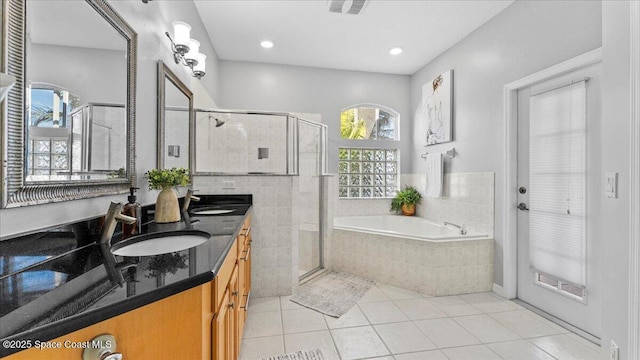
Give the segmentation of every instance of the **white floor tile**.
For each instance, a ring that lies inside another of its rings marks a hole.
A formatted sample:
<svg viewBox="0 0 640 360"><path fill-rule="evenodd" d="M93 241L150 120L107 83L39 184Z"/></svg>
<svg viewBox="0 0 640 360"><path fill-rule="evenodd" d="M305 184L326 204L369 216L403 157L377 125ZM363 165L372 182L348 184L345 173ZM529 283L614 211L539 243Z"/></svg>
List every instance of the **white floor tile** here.
<svg viewBox="0 0 640 360"><path fill-rule="evenodd" d="M490 313L506 311L523 310L524 308L514 302L505 299L493 293L490 292L486 293L479 293L459 295L460 298L471 304L476 308L484 313Z"/></svg>
<svg viewBox="0 0 640 360"><path fill-rule="evenodd" d="M263 312L247 314L247 320L245 324L244 333L243 337L246 338L261 337L265 336L282 335L283 331L281 313L280 311L273 311L269 312Z"/></svg>
<svg viewBox="0 0 640 360"><path fill-rule="evenodd" d="M262 298L251 298L249 304L247 311L249 313L263 312L270 311L281 311L280 304L280 297L264 297Z"/></svg>
<svg viewBox="0 0 640 360"><path fill-rule="evenodd" d="M421 352L415 353L394 355L396 360L449 360L443 352L439 350L435 350L431 351Z"/></svg>
<svg viewBox="0 0 640 360"><path fill-rule="evenodd" d="M364 295L358 302L358 304L375 302L384 301L388 301L390 300L388 296L379 288L376 286L372 286Z"/></svg>
<svg viewBox="0 0 640 360"><path fill-rule="evenodd" d="M329 360L373 359L386 360L496 360L501 358L507 360L593 360L605 358L602 349L559 326L512 302L503 299L492 293L484 293L442 297L422 297L418 293L386 285L373 286L356 306L340 318L329 317L289 301L290 296L254 298L250 304L240 356L240 360L253 360L301 350L320 348ZM436 346L443 349L434 350Z"/></svg>
<svg viewBox="0 0 640 360"><path fill-rule="evenodd" d="M506 360L554 360L554 358L536 346L525 340L519 340L515 341L503 342L486 345L490 348L502 358Z"/></svg>
<svg viewBox="0 0 640 360"><path fill-rule="evenodd" d="M443 297L436 297L426 299L436 306L450 317L472 315L481 314L482 312L457 296L447 296Z"/></svg>
<svg viewBox="0 0 640 360"><path fill-rule="evenodd" d="M456 322L449 318L443 318L441 319L432 319L415 321L415 324L440 348L454 347L461 346L480 344L480 342Z"/></svg>
<svg viewBox="0 0 640 360"><path fill-rule="evenodd" d="M512 311L488 314L489 316L496 320L523 338L528 338L546 336L560 334L567 331L547 320L542 318L527 310L520 310L518 311Z"/></svg>
<svg viewBox="0 0 640 360"><path fill-rule="evenodd" d="M529 341L551 355L559 359L566 360L601 360L603 356L600 349L596 345L590 346L585 343L582 339L578 339L576 335L570 334L562 334L530 339Z"/></svg>
<svg viewBox="0 0 640 360"><path fill-rule="evenodd" d="M330 316L324 315L326 321L329 328L331 329L361 326L370 325L367 319L358 306L354 305L349 311L338 318L335 318Z"/></svg>
<svg viewBox="0 0 640 360"><path fill-rule="evenodd" d="M460 347L445 349L443 351L450 360L502 360L498 355L485 345L478 345L474 346Z"/></svg>
<svg viewBox="0 0 640 360"><path fill-rule="evenodd" d="M434 318L438 318L447 317L447 315L434 305L425 298L421 298L417 299L413 299L399 300L393 301L401 310L404 313L412 320L418 320Z"/></svg>
<svg viewBox="0 0 640 360"><path fill-rule="evenodd" d="M323 331L311 332L292 334L287 334L284 336L285 350L286 353L293 353L291 352L310 350L320 348L326 360L340 360L330 333L327 329Z"/></svg>
<svg viewBox="0 0 640 360"><path fill-rule="evenodd" d="M322 313L310 309L304 308L303 309L287 310L282 310L283 329L285 334L322 330L328 329Z"/></svg>
<svg viewBox="0 0 640 360"><path fill-rule="evenodd" d="M389 299L394 300L411 299L418 298L422 298L421 294L417 292L385 284L381 284L377 286Z"/></svg>
<svg viewBox="0 0 640 360"><path fill-rule="evenodd" d="M367 303L358 305L371 324L379 324L384 323L408 321L410 319L391 301L385 301L383 302Z"/></svg>
<svg viewBox="0 0 640 360"><path fill-rule="evenodd" d="M283 335L277 336L261 337L255 338L243 339L240 354L240 360L254 360L266 357L276 356L285 353L283 339Z"/></svg>
<svg viewBox="0 0 640 360"><path fill-rule="evenodd" d="M422 351L436 349L436 347L414 323L410 322L404 322L400 323L396 323L375 325L374 328L386 345L392 354L404 353Z"/></svg>
<svg viewBox="0 0 640 360"><path fill-rule="evenodd" d="M479 340L484 343L490 343L494 342L516 340L521 338L519 336L492 318L484 314L482 315L477 315L458 317L453 319Z"/></svg>
<svg viewBox="0 0 640 360"><path fill-rule="evenodd" d="M287 296L280 296L280 302L282 311L283 310L288 310L299 309L306 308L304 307L291 301L290 302L291 295Z"/></svg>
<svg viewBox="0 0 640 360"><path fill-rule="evenodd" d="M337 348L342 360L348 360L374 357L379 356L390 355L389 351L371 326L359 327L330 330Z"/></svg>

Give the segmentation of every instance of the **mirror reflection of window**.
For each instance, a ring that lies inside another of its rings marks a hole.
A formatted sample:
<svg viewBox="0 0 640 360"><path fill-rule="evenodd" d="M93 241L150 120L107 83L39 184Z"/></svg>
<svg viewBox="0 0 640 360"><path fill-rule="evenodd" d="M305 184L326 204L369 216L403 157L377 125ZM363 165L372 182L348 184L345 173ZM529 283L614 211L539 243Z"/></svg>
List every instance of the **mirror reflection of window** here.
<svg viewBox="0 0 640 360"><path fill-rule="evenodd" d="M38 176L33 179L54 175L59 172L69 171L69 138L70 114L79 102L79 98L67 90L53 85L33 84L30 88L28 99L28 141L27 175Z"/></svg>

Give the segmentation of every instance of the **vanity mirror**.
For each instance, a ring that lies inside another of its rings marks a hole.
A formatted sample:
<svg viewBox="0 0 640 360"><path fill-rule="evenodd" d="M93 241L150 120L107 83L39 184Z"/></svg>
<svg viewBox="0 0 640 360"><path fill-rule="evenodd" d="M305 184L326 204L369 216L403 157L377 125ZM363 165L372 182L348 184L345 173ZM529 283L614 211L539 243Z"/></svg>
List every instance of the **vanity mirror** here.
<svg viewBox="0 0 640 360"><path fill-rule="evenodd" d="M135 83L137 36L135 32L105 0L66 1L14 0L2 0L3 28L3 61L0 70L16 77L16 82L5 103L4 117L6 133L2 138L3 175L2 180L2 207L13 207L123 193L136 183L135 162Z"/></svg>
<svg viewBox="0 0 640 360"><path fill-rule="evenodd" d="M158 61L158 132L157 136L158 150L157 156L159 169L166 168L180 167L191 170L192 149L194 129L193 106L193 95L186 85L170 70L164 62Z"/></svg>

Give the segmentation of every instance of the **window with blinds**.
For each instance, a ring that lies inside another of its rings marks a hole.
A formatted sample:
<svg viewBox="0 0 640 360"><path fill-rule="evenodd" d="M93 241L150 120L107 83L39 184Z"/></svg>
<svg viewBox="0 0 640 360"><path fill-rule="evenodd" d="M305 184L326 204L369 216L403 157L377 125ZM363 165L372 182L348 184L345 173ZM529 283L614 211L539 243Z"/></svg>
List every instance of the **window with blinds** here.
<svg viewBox="0 0 640 360"><path fill-rule="evenodd" d="M582 289L586 289L586 206L585 202L586 192L586 80L530 96L530 122L529 177L530 198L529 227L530 231L529 246L530 263L534 271L556 278L563 284L569 283Z"/></svg>

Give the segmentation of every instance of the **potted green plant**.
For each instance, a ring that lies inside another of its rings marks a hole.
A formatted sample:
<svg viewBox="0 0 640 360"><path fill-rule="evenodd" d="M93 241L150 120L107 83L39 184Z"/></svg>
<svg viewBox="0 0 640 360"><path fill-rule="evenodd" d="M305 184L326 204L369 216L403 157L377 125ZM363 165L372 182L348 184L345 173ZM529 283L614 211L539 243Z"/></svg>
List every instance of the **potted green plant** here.
<svg viewBox="0 0 640 360"><path fill-rule="evenodd" d="M415 187L405 185L404 189L397 192L396 196L392 199L391 206L391 211L395 211L397 213L401 213L407 216L413 216L415 213L415 204L421 204L422 196Z"/></svg>
<svg viewBox="0 0 640 360"><path fill-rule="evenodd" d="M185 186L189 184L190 180L187 168L175 168L168 169L153 169L146 172L144 177L148 179L149 185L149 190L161 190L157 198L155 209L154 221L158 223L167 223L180 221L180 210L177 195L173 187L180 186Z"/></svg>

